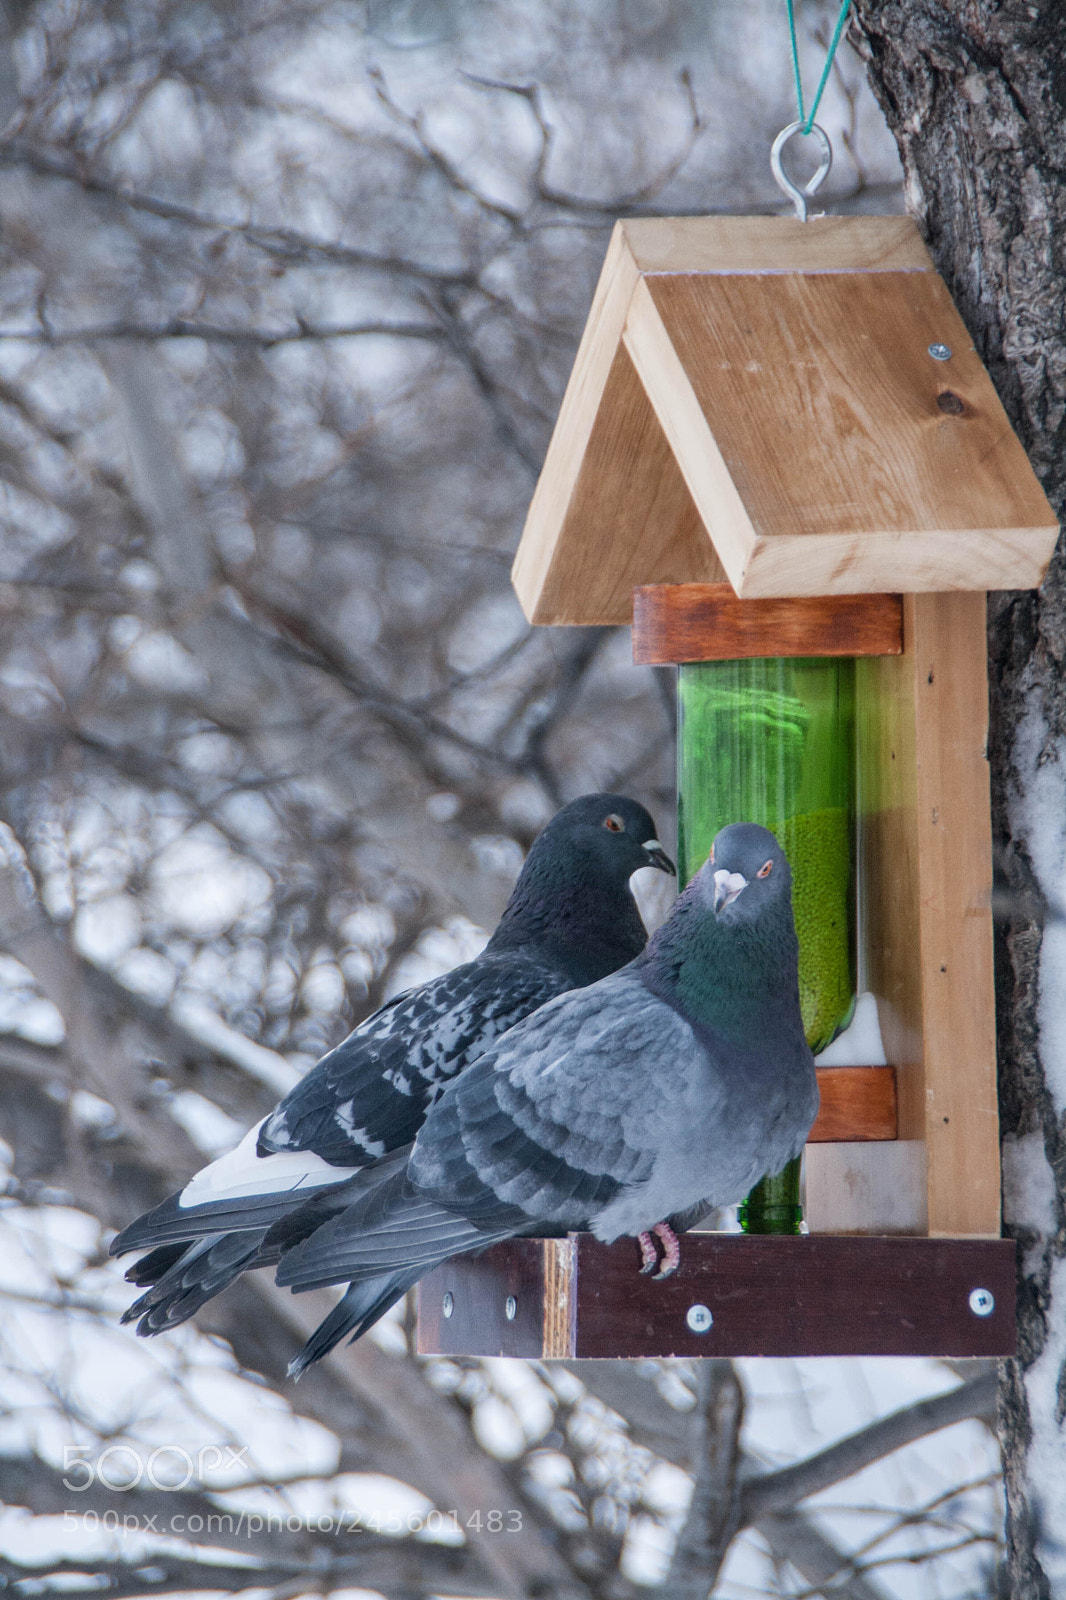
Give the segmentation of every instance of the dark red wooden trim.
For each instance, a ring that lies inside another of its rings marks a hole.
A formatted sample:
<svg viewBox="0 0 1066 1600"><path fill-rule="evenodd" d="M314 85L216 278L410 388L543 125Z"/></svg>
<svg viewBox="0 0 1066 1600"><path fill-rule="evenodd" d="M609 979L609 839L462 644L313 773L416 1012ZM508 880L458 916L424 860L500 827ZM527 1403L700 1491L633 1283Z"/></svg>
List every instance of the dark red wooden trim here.
<svg viewBox="0 0 1066 1600"><path fill-rule="evenodd" d="M1008 1356L1015 1352L1015 1244L1009 1240L836 1236L783 1238L691 1233L683 1238L679 1272L662 1282L639 1276L638 1244L629 1238L606 1247L587 1234L574 1237L576 1267L569 1291L577 1297L571 1351L553 1351L578 1357L860 1355ZM543 1241L521 1240L493 1247L479 1258L457 1258L426 1277L420 1287L419 1348L425 1353L543 1355ZM708 1307L714 1320L707 1333L692 1332L686 1317L693 1305ZM995 1303L991 1315L977 1316L969 1301L973 1290L990 1291ZM444 1291L453 1294L453 1316L445 1321L438 1312ZM515 1318L506 1319L507 1295L515 1296Z"/></svg>
<svg viewBox="0 0 1066 1600"><path fill-rule="evenodd" d="M520 1240L494 1247L479 1256L455 1257L422 1280L418 1286L418 1348L421 1353L462 1353L530 1357L544 1354L544 1242L540 1240ZM515 1300L515 1317L508 1318L506 1313L508 1297ZM451 1315L444 1316L445 1299L451 1293Z"/></svg>
<svg viewBox="0 0 1066 1600"><path fill-rule="evenodd" d="M810 1142L847 1142L895 1140L898 1136L898 1115L896 1069L891 1066L869 1067L838 1066L817 1068L821 1109L809 1136Z"/></svg>
<svg viewBox="0 0 1066 1600"><path fill-rule="evenodd" d="M1013 1354L1015 1346L1015 1249L1013 1241L813 1236L789 1239L704 1235L682 1240L682 1266L673 1277L656 1284L636 1274L631 1240L607 1248L590 1238L578 1241L577 1356L867 1354L977 1356ZM707 1304L715 1319L709 1334L691 1333L685 1316L693 1303ZM991 1316L976 1316L968 1301L974 1288L989 1289L996 1303Z"/></svg>
<svg viewBox="0 0 1066 1600"><path fill-rule="evenodd" d="M740 600L729 584L643 585L633 590L633 657L636 664L665 664L752 657L897 655L902 653L902 596L887 594L839 595L815 598Z"/></svg>

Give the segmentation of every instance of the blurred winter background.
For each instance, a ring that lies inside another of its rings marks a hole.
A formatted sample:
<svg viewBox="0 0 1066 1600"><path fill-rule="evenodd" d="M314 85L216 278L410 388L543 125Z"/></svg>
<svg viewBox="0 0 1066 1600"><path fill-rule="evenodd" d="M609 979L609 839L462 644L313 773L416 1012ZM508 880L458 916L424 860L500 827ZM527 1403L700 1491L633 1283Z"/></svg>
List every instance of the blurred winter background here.
<svg viewBox="0 0 1066 1600"><path fill-rule="evenodd" d="M973 1379L972 1365L913 1361L566 1364L418 1361L408 1313L291 1386L283 1368L323 1306L244 1282L178 1334L145 1344L115 1325L131 1294L105 1253L110 1233L232 1143L322 1053L386 997L480 949L535 832L558 804L589 788L622 789L646 801L672 838L672 681L631 664L625 630L529 630L509 589L508 567L616 215L781 209L766 160L771 138L794 113L783 2L762 0L3 0L0 24L0 1063L5 1198L0 1216L0 1578L17 1596L182 1593L633 1596L663 1582L690 1501L693 1464L719 1453L729 1475L796 1462L886 1413ZM993 1435L977 1417L907 1446L722 1544L721 1595L967 1596L993 1593L1001 1515ZM821 114L836 149L830 201L848 211L902 208L898 160L853 55L841 50ZM823 63L831 8L798 7L808 80Z"/></svg>

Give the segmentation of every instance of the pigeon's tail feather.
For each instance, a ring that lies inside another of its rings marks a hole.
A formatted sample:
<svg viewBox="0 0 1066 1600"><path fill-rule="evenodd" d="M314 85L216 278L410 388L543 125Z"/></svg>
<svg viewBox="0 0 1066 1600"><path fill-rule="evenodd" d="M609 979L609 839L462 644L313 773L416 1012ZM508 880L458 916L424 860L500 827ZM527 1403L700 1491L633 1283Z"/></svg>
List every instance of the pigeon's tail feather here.
<svg viewBox="0 0 1066 1600"><path fill-rule="evenodd" d="M324 1357L347 1335L351 1335L349 1342L354 1342L372 1327L407 1291L417 1280L423 1269L419 1267L406 1271L399 1271L389 1276L369 1279L361 1283L352 1285L334 1309L316 1328L299 1353L289 1364L287 1375L297 1380L308 1367Z"/></svg>
<svg viewBox="0 0 1066 1600"><path fill-rule="evenodd" d="M405 1189L405 1173L401 1170L284 1254L277 1272L277 1283L299 1292L346 1281L356 1283L413 1271L413 1280L450 1257L471 1250L479 1250L500 1239L510 1237L517 1229L509 1226L490 1232Z"/></svg>
<svg viewBox="0 0 1066 1600"><path fill-rule="evenodd" d="M165 1247L153 1252L133 1267L126 1277L139 1284L148 1283L152 1286L123 1314L122 1323L138 1321L137 1332L141 1337L149 1337L186 1322L198 1309L251 1267L267 1264L260 1250L266 1230L247 1232L209 1236L186 1246L165 1270L156 1270L161 1264L153 1258L163 1258L173 1247Z"/></svg>
<svg viewBox="0 0 1066 1600"><path fill-rule="evenodd" d="M366 1186L365 1182L358 1178L333 1187L309 1198L298 1208L279 1218L267 1231L263 1249L271 1249L275 1261L302 1242L334 1217L351 1208ZM383 1160L378 1166L388 1171L403 1164L403 1160L393 1158L389 1167Z"/></svg>
<svg viewBox="0 0 1066 1600"><path fill-rule="evenodd" d="M258 1153L257 1138L262 1125L257 1123L234 1149L198 1172L182 1190L131 1223L112 1242L109 1253L117 1255L222 1233L265 1229L313 1199L349 1182L367 1167L366 1158L344 1167L330 1164L310 1148Z"/></svg>
<svg viewBox="0 0 1066 1600"><path fill-rule="evenodd" d="M273 1223L287 1216L308 1202L308 1191L290 1190L284 1192L254 1196L244 1196L195 1207L182 1207L180 1195L174 1195L124 1229L111 1243L110 1254L119 1255L136 1250L148 1250L154 1253L158 1247L176 1244L188 1244L193 1240L245 1231L261 1233Z"/></svg>
<svg viewBox="0 0 1066 1600"><path fill-rule="evenodd" d="M175 1243L158 1247L139 1259L125 1273L125 1281L140 1287L144 1287L154 1284L174 1266L190 1247L187 1241L180 1241Z"/></svg>

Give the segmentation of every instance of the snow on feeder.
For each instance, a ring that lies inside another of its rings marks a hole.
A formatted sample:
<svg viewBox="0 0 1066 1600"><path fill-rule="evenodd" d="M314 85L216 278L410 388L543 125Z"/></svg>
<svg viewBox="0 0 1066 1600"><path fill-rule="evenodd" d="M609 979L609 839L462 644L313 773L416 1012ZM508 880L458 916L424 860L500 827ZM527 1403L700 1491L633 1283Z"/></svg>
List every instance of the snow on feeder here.
<svg viewBox="0 0 1066 1600"><path fill-rule="evenodd" d="M420 1286L420 1346L427 1351L569 1356L881 1354L1004 1355L1014 1351L1014 1242L1001 1240L993 989L985 590L1038 585L1053 551L1058 525L914 223L905 217L636 219L617 224L513 569L514 588L533 624L632 625L635 661L680 667L679 791L682 866L690 874L732 808L775 828L794 862L808 1029L819 1045L848 1015L856 963L873 998L888 1066L843 1063L819 1069L822 1108L807 1150L806 1237L689 1234L678 1273L661 1283L632 1276L632 1240L520 1240L441 1267ZM852 874L860 913L851 932Z"/></svg>

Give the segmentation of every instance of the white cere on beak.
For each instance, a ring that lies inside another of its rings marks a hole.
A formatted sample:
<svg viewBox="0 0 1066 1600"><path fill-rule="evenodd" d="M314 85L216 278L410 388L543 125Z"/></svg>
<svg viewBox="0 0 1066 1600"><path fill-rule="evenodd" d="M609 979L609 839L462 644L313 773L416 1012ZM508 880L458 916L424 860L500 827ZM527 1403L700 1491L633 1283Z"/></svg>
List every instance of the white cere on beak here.
<svg viewBox="0 0 1066 1600"><path fill-rule="evenodd" d="M644 842L643 847L649 854L654 852L665 853L661 844L657 839L654 838Z"/></svg>
<svg viewBox="0 0 1066 1600"><path fill-rule="evenodd" d="M715 894L714 899L715 912L719 911L726 905L731 904L748 884L748 880L740 873L733 873L720 869L714 873Z"/></svg>

